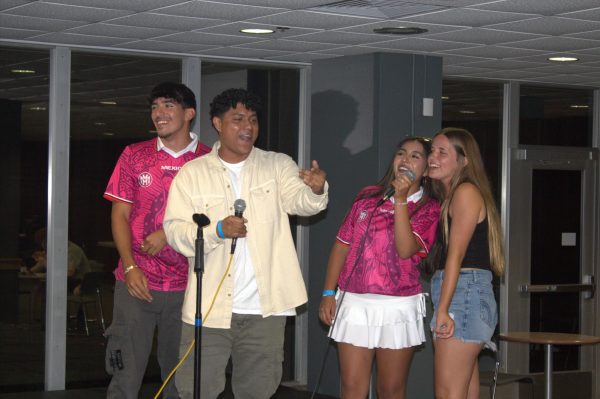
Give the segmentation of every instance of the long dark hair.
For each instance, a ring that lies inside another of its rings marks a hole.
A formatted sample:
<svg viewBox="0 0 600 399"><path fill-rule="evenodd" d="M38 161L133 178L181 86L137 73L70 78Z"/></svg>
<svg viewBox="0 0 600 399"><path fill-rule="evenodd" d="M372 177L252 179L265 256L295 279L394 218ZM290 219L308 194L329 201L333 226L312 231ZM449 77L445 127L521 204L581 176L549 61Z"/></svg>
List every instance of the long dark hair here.
<svg viewBox="0 0 600 399"><path fill-rule="evenodd" d="M376 189L365 192L360 196L363 198L380 197L391 187L391 183L395 178L394 160L397 153L405 143L414 141L420 143L424 150L425 161L431 152L431 139L417 136L407 136L399 142L395 149L386 172L384 176L375 184ZM424 192L420 202L427 201L430 197L441 202L443 199L443 189L440 183L432 180L426 176L422 176L421 182Z"/></svg>

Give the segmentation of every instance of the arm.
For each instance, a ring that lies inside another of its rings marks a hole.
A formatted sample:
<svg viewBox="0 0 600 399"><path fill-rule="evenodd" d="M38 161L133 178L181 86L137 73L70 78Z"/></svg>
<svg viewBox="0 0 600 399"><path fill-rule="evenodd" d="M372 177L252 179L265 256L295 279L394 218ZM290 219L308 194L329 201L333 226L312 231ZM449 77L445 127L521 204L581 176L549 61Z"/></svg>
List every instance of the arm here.
<svg viewBox="0 0 600 399"><path fill-rule="evenodd" d="M401 174L395 178L391 185L395 188L394 197L394 235L396 251L401 258L406 259L412 256L422 248L414 236L408 211L408 205L407 203L408 191L413 182L404 174Z"/></svg>
<svg viewBox="0 0 600 399"><path fill-rule="evenodd" d="M131 211L131 205L123 202L114 201L112 206L111 219L112 234L124 268L132 265L136 265L131 248L132 244L131 230L129 223L129 218ZM142 270L138 267L134 267L125 274L125 281L129 294L136 298L150 302L152 299L148 287L147 280Z"/></svg>
<svg viewBox="0 0 600 399"><path fill-rule="evenodd" d="M315 215L327 207L328 199L328 189L325 178L325 172L319 168L318 163L313 160L311 170L299 169L296 163L289 156L279 153L274 165L277 169L278 178L280 193L280 200L284 211L290 215L307 216Z"/></svg>
<svg viewBox="0 0 600 399"><path fill-rule="evenodd" d="M349 247L336 240L332 248L329 258L324 287L324 290L336 290L338 279L344 264L347 255L349 251ZM336 312L336 302L334 296L323 296L321 302L319 312L319 316L322 322L328 325L331 325Z"/></svg>
<svg viewBox="0 0 600 399"><path fill-rule="evenodd" d="M448 247L448 253L444 270L444 276L437 313L435 334L440 338L449 338L453 336L454 330L454 322L449 314L449 308L458 280L463 258L481 214L485 212L483 200L477 188L469 183L464 183L457 188L451 203L449 212L452 218L452 224L449 232Z"/></svg>

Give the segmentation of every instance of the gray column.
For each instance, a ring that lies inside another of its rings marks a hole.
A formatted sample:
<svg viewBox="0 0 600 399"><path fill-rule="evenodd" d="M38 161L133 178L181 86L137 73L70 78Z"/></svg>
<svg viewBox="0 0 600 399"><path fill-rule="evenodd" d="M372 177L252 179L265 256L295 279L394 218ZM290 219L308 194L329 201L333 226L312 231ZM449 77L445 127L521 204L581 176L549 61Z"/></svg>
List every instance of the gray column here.
<svg viewBox="0 0 600 399"><path fill-rule="evenodd" d="M326 343L327 331L318 320L318 311L329 252L340 224L359 190L366 185L373 184L382 177L398 142L407 135L432 136L441 126L442 61L440 57L406 54L387 54L380 53L316 61L312 68L311 90L312 96L311 119L311 157L317 160L327 173L330 186L330 201L328 209L310 228L310 267L308 283L309 296L308 313L309 324L308 343L308 386L311 391L317 380ZM433 397L433 356L430 338L426 345L415 355L409 376L408 397ZM339 379L337 351L330 350L319 392L332 395L339 395ZM433 100L433 116L423 116L423 97ZM424 285L424 292L430 288Z"/></svg>
<svg viewBox="0 0 600 399"><path fill-rule="evenodd" d="M67 260L69 177L70 92L71 54L69 48L57 47L50 52L49 135L48 190L47 264L46 309L46 326L45 387L46 391L63 390L65 386L66 343L66 326Z"/></svg>

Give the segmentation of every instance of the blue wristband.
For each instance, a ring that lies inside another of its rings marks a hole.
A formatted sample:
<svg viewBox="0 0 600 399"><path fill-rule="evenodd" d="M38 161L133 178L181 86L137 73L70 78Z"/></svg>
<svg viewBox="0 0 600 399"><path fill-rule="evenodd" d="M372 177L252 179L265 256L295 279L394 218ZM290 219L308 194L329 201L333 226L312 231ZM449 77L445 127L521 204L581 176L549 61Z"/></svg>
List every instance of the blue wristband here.
<svg viewBox="0 0 600 399"><path fill-rule="evenodd" d="M335 291L333 290L323 290L322 295L323 296L333 296L335 295Z"/></svg>
<svg viewBox="0 0 600 399"><path fill-rule="evenodd" d="M219 237L220 238L224 239L225 237L225 235L222 228L222 220L220 220L217 224L217 234Z"/></svg>

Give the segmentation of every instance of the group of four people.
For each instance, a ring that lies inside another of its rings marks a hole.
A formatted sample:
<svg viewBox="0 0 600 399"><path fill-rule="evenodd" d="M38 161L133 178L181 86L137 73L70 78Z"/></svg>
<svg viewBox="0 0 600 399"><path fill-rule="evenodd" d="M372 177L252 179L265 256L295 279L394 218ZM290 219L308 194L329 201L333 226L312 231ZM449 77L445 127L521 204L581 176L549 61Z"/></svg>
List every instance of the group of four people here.
<svg viewBox="0 0 600 399"><path fill-rule="evenodd" d="M196 287L192 277L197 227L191 215L202 212L212 221L204 234L205 269L202 300L201 398L215 398L224 390L227 361L232 359L232 388L237 398L271 398L281 380L285 316L294 315L296 307L308 301L290 229L288 215L312 216L327 208L328 190L325 173L314 160L308 169L300 169L289 156L256 148L261 99L244 89L229 89L215 97L210 105L210 119L219 136L211 151L189 130L197 109L194 94L181 83L161 83L152 90L149 100L158 137L128 146L121 155L104 194L112 203L112 231L120 257L116 275L113 321L107 332L106 370L112 375L107 398L137 398L153 343L154 329L158 327L157 356L163 381L189 351L194 338ZM425 299L420 287L418 265L425 259L435 273L431 284L435 311L431 326L435 339L436 397L478 397L477 356L483 346L494 347L490 339L498 318L491 284L493 272L502 273L503 259L498 215L476 143L467 130L443 129L432 140L408 137L399 144L384 179L360 192L339 231L330 256L319 316L330 327L330 336L338 342L343 398L364 398L367 394L372 361L377 360L379 398L403 398L413 349L424 342ZM168 384L163 394L164 398L191 398L193 393L193 361L185 361L177 370L175 381ZM243 215L234 215L233 202L241 198L247 203ZM232 239L238 243L230 252Z"/></svg>

